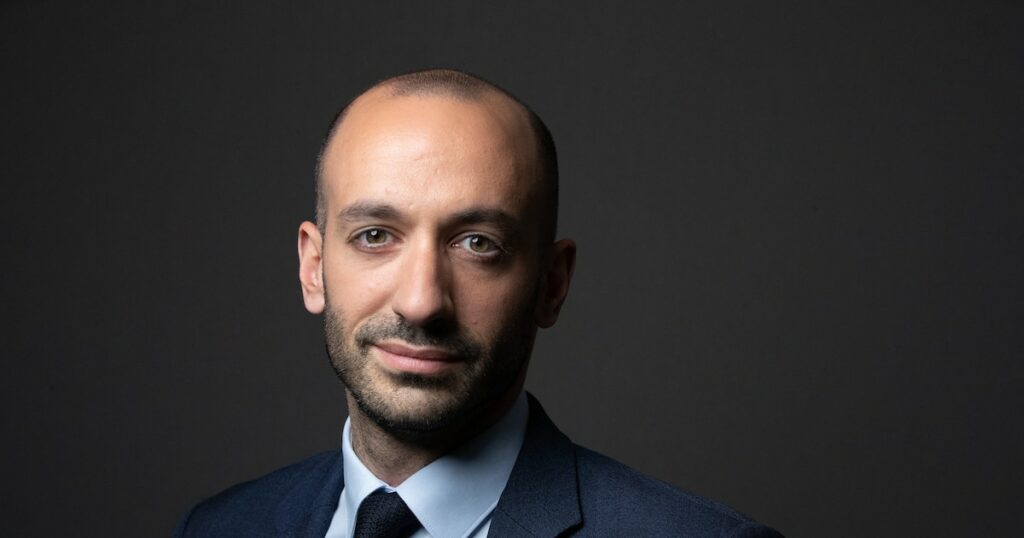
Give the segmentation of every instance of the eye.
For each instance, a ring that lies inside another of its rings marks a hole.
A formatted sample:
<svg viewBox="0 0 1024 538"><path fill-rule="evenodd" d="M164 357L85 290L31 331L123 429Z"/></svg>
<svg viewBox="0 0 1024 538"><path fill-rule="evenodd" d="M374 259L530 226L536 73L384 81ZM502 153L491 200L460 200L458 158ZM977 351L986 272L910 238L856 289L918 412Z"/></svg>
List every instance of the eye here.
<svg viewBox="0 0 1024 538"><path fill-rule="evenodd" d="M459 239L452 244L453 247L459 248L478 256L490 258L499 256L504 253L503 247L495 240L487 236L479 234L470 234Z"/></svg>
<svg viewBox="0 0 1024 538"><path fill-rule="evenodd" d="M369 228L358 233L353 239L357 246L370 249L379 248L388 244L393 240L392 234L386 230L379 228Z"/></svg>

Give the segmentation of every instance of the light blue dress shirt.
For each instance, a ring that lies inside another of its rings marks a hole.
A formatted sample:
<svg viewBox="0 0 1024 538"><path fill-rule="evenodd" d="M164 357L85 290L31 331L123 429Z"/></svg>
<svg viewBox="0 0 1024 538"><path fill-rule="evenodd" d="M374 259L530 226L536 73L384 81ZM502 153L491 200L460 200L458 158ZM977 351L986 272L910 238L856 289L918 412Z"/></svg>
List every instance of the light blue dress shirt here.
<svg viewBox="0 0 1024 538"><path fill-rule="evenodd" d="M399 494L423 526L412 538L482 538L487 535L492 513L507 482L524 440L528 417L528 406L525 393L521 392L513 406L499 421L468 443L432 462L412 475L396 488L392 488L372 474L354 453L351 444L349 419L344 425L343 444L344 486L326 538L348 538L353 534L358 507L366 496L379 489Z"/></svg>

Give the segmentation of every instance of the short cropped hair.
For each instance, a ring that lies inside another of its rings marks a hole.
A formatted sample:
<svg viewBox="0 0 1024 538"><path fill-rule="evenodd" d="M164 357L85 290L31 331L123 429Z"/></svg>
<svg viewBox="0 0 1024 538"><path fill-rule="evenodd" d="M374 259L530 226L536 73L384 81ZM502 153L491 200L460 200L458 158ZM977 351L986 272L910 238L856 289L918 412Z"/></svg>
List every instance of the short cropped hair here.
<svg viewBox="0 0 1024 538"><path fill-rule="evenodd" d="M323 163L327 147L343 121L349 109L358 97L372 90L382 87L388 87L394 96L444 96L471 101L476 100L486 93L493 92L506 97L522 107L526 113L536 146L543 200L541 239L547 242L553 241L556 234L558 205L558 173L557 154L553 138L549 130L539 116L523 102L506 90L473 74L453 69L430 69L403 74L380 81L365 90L346 104L334 117L324 137L316 160L315 177L316 209L316 222L321 234L325 233L327 212L323 181Z"/></svg>

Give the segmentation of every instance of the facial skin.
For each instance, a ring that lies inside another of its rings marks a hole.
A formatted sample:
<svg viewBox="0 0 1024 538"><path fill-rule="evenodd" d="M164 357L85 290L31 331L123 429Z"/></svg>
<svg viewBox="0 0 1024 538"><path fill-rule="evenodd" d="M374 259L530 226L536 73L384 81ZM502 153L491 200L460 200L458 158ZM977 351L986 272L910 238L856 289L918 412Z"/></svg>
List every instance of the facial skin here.
<svg viewBox="0 0 1024 538"><path fill-rule="evenodd" d="M352 106L324 154L323 177L328 217L322 238L315 224L304 221L299 230L300 277L305 305L311 313L324 313L327 344L332 363L347 386L354 433L358 422L368 419L379 429L399 437L451 435L482 426L501 415L521 389L536 329L554 324L567 292L573 268L575 247L568 239L549 244L540 241L543 204L535 146L523 109L507 98L491 91L471 101L442 95L391 96L386 86L364 94Z"/></svg>

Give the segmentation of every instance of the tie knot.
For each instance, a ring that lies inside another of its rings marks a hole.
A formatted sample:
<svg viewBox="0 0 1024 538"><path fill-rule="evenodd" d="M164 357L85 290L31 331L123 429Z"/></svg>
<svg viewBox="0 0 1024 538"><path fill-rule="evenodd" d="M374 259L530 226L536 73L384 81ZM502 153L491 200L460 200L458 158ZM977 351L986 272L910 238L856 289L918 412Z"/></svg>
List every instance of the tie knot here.
<svg viewBox="0 0 1024 538"><path fill-rule="evenodd" d="M420 527L420 523L401 497L396 492L389 493L379 489L366 497L361 503L357 514L354 538L406 538Z"/></svg>

